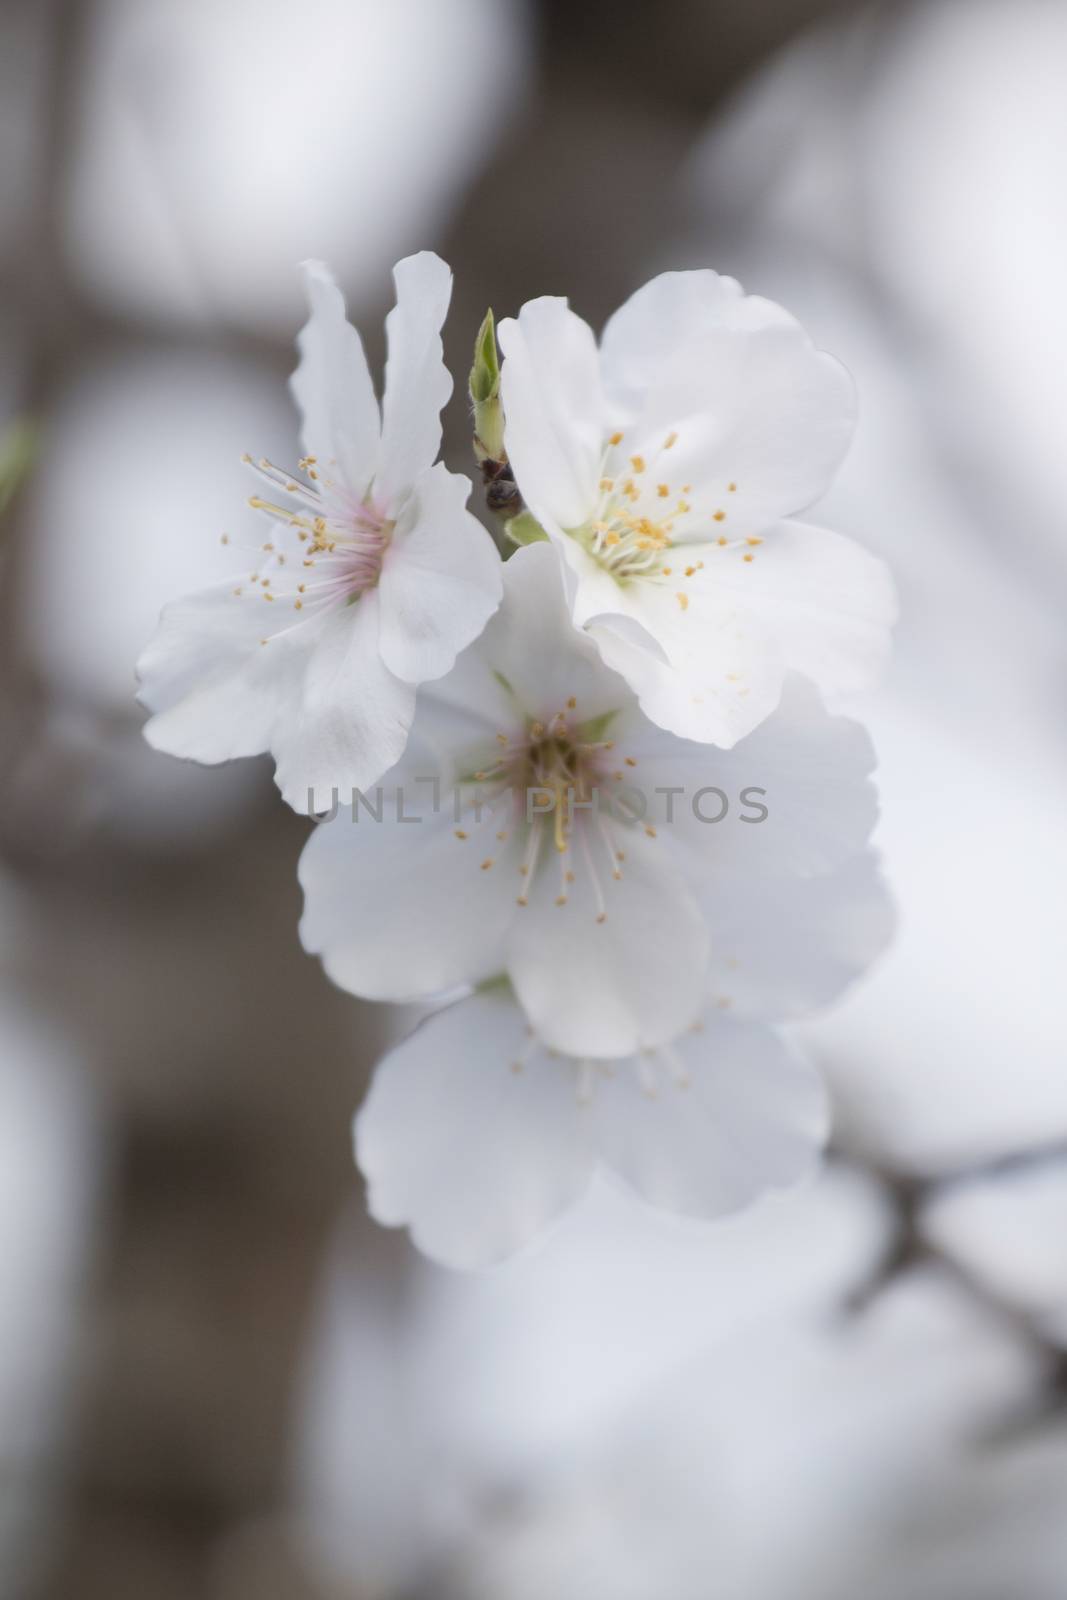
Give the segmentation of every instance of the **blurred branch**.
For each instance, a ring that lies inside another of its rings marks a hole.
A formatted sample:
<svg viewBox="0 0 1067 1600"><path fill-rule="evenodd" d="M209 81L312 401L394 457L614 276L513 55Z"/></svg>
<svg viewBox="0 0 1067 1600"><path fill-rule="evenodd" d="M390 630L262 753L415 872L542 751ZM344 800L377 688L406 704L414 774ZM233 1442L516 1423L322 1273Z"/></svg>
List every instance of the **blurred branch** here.
<svg viewBox="0 0 1067 1600"><path fill-rule="evenodd" d="M948 1276L985 1318L1001 1327L1035 1358L1042 1373L1035 1394L1023 1413L1008 1419L993 1436L1000 1441L1067 1412L1067 1346L1046 1327L1040 1315L1016 1301L930 1236L925 1225L926 1212L950 1190L1053 1164L1067 1163L1067 1137L962 1163L936 1172L916 1173L872 1153L861 1141L837 1140L831 1148L830 1159L864 1176L878 1187L890 1210L890 1226L884 1246L868 1272L846 1296L845 1311L853 1316L864 1313L905 1274L932 1265Z"/></svg>

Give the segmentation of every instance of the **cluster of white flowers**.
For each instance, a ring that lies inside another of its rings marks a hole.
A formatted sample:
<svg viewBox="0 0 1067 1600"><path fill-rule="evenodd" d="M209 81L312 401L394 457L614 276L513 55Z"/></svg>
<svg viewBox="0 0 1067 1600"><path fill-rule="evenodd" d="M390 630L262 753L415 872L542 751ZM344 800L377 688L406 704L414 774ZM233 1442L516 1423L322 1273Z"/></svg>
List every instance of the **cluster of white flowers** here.
<svg viewBox="0 0 1067 1600"><path fill-rule="evenodd" d="M439 462L440 413L452 390L439 337L451 293L448 267L426 252L398 264L381 406L339 291L321 265L306 269L310 309L292 387L303 417L303 457L294 473L249 457L267 537L233 582L169 605L138 666L149 741L160 750L208 763L270 751L285 801L319 819L302 856L303 942L343 989L379 1001L439 1000L442 1006L383 1060L355 1128L372 1211L448 1264L475 1266L513 1251L606 1169L655 1205L703 1218L722 1215L807 1173L825 1139L826 1111L818 1078L775 1027L833 999L886 944L893 917L868 843L876 814L870 743L860 725L827 711L823 700L870 684L885 658L895 603L883 565L841 536L790 519L824 493L849 443L856 411L851 379L782 309L709 270L660 275L609 320L601 344L561 298L535 299L502 326L482 325L471 379L476 446L506 558L467 507L472 485Z"/></svg>

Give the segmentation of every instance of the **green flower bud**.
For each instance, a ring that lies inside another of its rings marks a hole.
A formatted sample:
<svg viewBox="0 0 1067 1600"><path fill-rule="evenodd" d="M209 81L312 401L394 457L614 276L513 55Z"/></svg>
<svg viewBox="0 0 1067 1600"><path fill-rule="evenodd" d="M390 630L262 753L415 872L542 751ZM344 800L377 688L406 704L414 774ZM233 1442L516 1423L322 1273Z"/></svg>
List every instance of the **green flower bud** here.
<svg viewBox="0 0 1067 1600"><path fill-rule="evenodd" d="M474 450L478 460L504 461L504 421L500 398L500 368L493 313L491 309L486 314L475 341L474 358L469 381L469 390L474 412Z"/></svg>

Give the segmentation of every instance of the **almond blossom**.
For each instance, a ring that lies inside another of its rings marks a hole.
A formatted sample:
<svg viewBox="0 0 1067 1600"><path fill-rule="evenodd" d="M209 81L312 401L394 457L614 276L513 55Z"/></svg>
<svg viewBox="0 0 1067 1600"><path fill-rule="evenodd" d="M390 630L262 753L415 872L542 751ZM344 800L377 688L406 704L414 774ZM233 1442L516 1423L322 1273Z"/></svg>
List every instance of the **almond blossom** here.
<svg viewBox="0 0 1067 1600"><path fill-rule="evenodd" d="M676 1041L620 1060L575 1059L544 1047L504 985L494 985L432 1015L382 1059L354 1127L357 1159L367 1180L370 1211L383 1225L407 1225L420 1249L449 1266L468 1268L487 1265L514 1251L584 1194L594 1176L602 1171L657 1208L708 1220L738 1211L766 1193L797 1184L810 1172L825 1140L828 1108L819 1078L805 1060L770 1027L711 1012Z"/></svg>
<svg viewBox="0 0 1067 1600"><path fill-rule="evenodd" d="M524 502L568 563L574 621L592 632L607 662L625 675L650 719L682 736L728 747L762 721L778 703L787 672L800 671L833 696L868 686L883 666L894 609L893 589L883 564L841 535L791 519L824 495L849 445L857 411L852 381L841 364L815 347L789 312L709 270L665 273L639 289L608 321L599 350L589 326L559 297L539 297L500 325L506 451Z"/></svg>
<svg viewBox="0 0 1067 1600"><path fill-rule="evenodd" d="M236 579L170 604L138 664L141 700L154 713L144 731L152 746L208 764L270 751L283 798L300 812L327 808L332 788L372 785L403 753L414 712L416 685L447 673L458 653L476 637L500 600L502 566L490 538L466 508L471 484L436 461L441 439L440 413L453 388L442 358L441 331L451 292L450 270L436 255L424 252L401 261L395 269L397 304L386 319L388 350L383 401L379 407L358 333L346 320L342 295L321 263L305 266L311 315L299 338L300 360L291 385L303 418L303 456L295 473L246 457L262 486L250 503L267 518L266 539Z"/></svg>
<svg viewBox="0 0 1067 1600"><path fill-rule="evenodd" d="M827 714L810 685L791 679L778 715L729 753L678 738L647 720L626 681L604 664L592 640L572 625L559 556L544 542L516 553L505 565L502 607L444 680L423 689L406 755L374 794L355 796L312 834L299 866L306 899L301 938L340 986L369 999L404 1000L436 995L505 974L543 1044L572 1055L608 1058L670 1043L712 1002L742 1015L786 1017L831 997L880 950L890 930L886 899L864 848L876 815L869 742L859 725Z"/></svg>

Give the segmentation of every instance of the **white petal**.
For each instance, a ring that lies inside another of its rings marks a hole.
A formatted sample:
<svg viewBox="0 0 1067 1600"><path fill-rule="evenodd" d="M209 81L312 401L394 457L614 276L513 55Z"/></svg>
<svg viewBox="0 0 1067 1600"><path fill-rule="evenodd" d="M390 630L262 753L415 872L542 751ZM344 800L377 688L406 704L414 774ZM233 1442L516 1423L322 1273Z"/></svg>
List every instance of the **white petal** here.
<svg viewBox="0 0 1067 1600"><path fill-rule="evenodd" d="M776 641L726 596L710 590L676 590L647 583L633 585L626 598L627 614L592 618L589 627L605 662L625 678L650 721L680 737L728 749L762 722L779 703L785 669ZM634 629L634 623L649 637L648 645ZM684 610L677 595L687 593Z"/></svg>
<svg viewBox="0 0 1067 1600"><path fill-rule="evenodd" d="M746 885L755 877L815 876L832 870L866 846L878 814L877 796L870 778L875 758L867 731L853 720L828 714L812 685L793 675L787 679L778 711L729 751L679 740L646 724L627 734L627 749L639 761L639 772L654 774L654 784L680 788L672 824L663 830L664 842L681 853L687 878ZM725 794L729 808L719 821L722 802L712 789Z"/></svg>
<svg viewBox="0 0 1067 1600"><path fill-rule="evenodd" d="M702 515L725 512L724 534L746 536L807 507L827 490L852 438L856 412L854 384L845 369L832 357L816 349L798 323L780 307L756 297L736 297L711 273L666 274L639 291L616 316L605 335L605 365L611 371L634 420L627 429L628 446L647 457L650 469L675 486L689 485L686 497ZM678 435L668 453L665 440Z"/></svg>
<svg viewBox="0 0 1067 1600"><path fill-rule="evenodd" d="M743 292L738 281L708 269L663 273L638 289L607 321L601 339L601 363L605 387L612 406L631 418L639 413L647 392L662 371L665 361L672 360L679 348L717 327L728 326L737 317Z"/></svg>
<svg viewBox="0 0 1067 1600"><path fill-rule="evenodd" d="M571 846L575 883L563 885L548 863L529 891L530 905L516 917L506 951L507 968L518 996L540 1038L553 1047L577 1056L614 1057L673 1038L692 1023L702 1006L708 954L707 928L688 890L660 844L632 830L618 831L626 857L620 882L611 877L612 860L592 844L585 860L577 843ZM602 884L602 900L593 890L594 868ZM596 920L603 906L607 920ZM555 903L565 891L566 905Z"/></svg>
<svg viewBox="0 0 1067 1600"><path fill-rule="evenodd" d="M788 521L771 528L750 563L728 562L708 567L709 581L721 599L731 598L775 646L788 668L813 680L824 694L845 694L872 686L883 672L890 646L890 631L897 614L893 582L885 564L848 538L825 529Z"/></svg>
<svg viewBox="0 0 1067 1600"><path fill-rule="evenodd" d="M529 717L547 721L574 697L580 718L586 719L632 704L633 696L619 676L604 665L594 642L574 628L565 588L563 562L555 546L544 541L517 551L503 566L503 600L475 646L458 661L455 674L428 692L436 702L438 696L484 707L486 716L508 718L496 726L523 725Z"/></svg>
<svg viewBox="0 0 1067 1600"><path fill-rule="evenodd" d="M230 582L175 601L164 608L158 628L137 663L140 701L154 713L143 731L151 746L166 753L210 764L269 750L277 721L291 711L315 633L314 622L296 639L282 638L263 645L271 612L256 593L236 595Z"/></svg>
<svg viewBox="0 0 1067 1600"><path fill-rule="evenodd" d="M384 561L380 581L380 646L383 659L395 675L412 684L441 677L453 664L457 654L478 636L501 600L503 564L487 532L465 507L470 493L469 479L452 474L440 463L421 475L402 511Z"/></svg>
<svg viewBox="0 0 1067 1600"><path fill-rule="evenodd" d="M544 525L564 529L580 526L589 518L596 500L601 455L608 427L595 340L587 324L570 310L564 298L544 297L525 303L517 319L506 319L499 325L499 339L505 358L502 370L502 395L506 421L505 439L509 458L526 504Z"/></svg>
<svg viewBox="0 0 1067 1600"><path fill-rule="evenodd" d="M285 800L298 811L328 811L335 789L344 800L355 789L364 790L376 783L402 755L414 715L415 689L395 677L384 664L379 651L378 594L370 589L355 603L330 614L309 658L296 712L279 719L273 742L277 765L276 780Z"/></svg>
<svg viewBox="0 0 1067 1600"><path fill-rule="evenodd" d="M734 1015L779 1019L798 1017L833 1002L887 947L895 928L894 908L872 854L867 852L846 862L835 872L814 878L752 879L749 883L713 884L695 891L710 928L712 954L709 971L710 1001Z"/></svg>
<svg viewBox="0 0 1067 1600"><path fill-rule="evenodd" d="M687 546L668 557L679 583L637 583L615 591L616 614L589 615L593 604L613 598L586 578L579 581L575 621L587 622L606 662L625 677L651 720L679 736L728 748L759 725L778 703L786 671L802 673L835 697L873 685L885 666L896 608L893 585L885 564L845 537L819 528L788 522L771 528L760 546L743 552L710 544ZM595 565L580 551L570 557L570 565ZM684 575L700 561L703 570ZM650 651L642 634L659 647Z"/></svg>
<svg viewBox="0 0 1067 1600"><path fill-rule="evenodd" d="M638 1073L620 1066L611 1082L597 1084L590 1109L597 1151L603 1163L655 1207L709 1219L736 1211L769 1191L796 1184L810 1171L826 1136L826 1100L817 1074L769 1028L712 1018L672 1047L673 1068L688 1081L674 1082L671 1070L654 1057L646 1063L644 1088Z"/></svg>
<svg viewBox="0 0 1067 1600"><path fill-rule="evenodd" d="M400 261L394 270L397 300L386 319L388 349L382 410L381 455L376 489L388 505L413 484L417 476L436 461L441 440L440 414L452 392L452 378L443 361L441 334L451 295L452 275L446 263L433 253L424 251Z"/></svg>
<svg viewBox="0 0 1067 1600"><path fill-rule="evenodd" d="M500 972L503 965L502 941L514 914L518 863L517 844L495 838L502 824L487 811L479 824L463 819L464 839L458 839L447 793L436 805L431 779L437 764L418 747L409 750L401 776L402 814L392 784L367 796L373 806L381 805L381 822L361 809L356 823L343 809L334 821L317 826L301 857L299 875L306 896L300 936L307 950L320 955L332 980L351 992L371 999L402 1000L441 993L466 983L477 983ZM398 821L400 815L420 821Z"/></svg>
<svg viewBox="0 0 1067 1600"><path fill-rule="evenodd" d="M470 1268L489 1264L517 1249L583 1192L592 1167L587 1121L576 1102L574 1073L543 1057L515 1072L512 1067L527 1043L522 1016L510 998L490 990L431 1016L381 1062L356 1123L356 1155L369 1184L369 1207L380 1223L409 1226L416 1243L429 1255L452 1267Z"/></svg>
<svg viewBox="0 0 1067 1600"><path fill-rule="evenodd" d="M292 390L303 417L302 440L306 454L316 457L320 482L337 478L359 501L366 495L378 463L381 426L378 406L359 334L346 318L343 297L323 263L306 262L304 269L311 316L298 337L300 361L291 379Z"/></svg>

